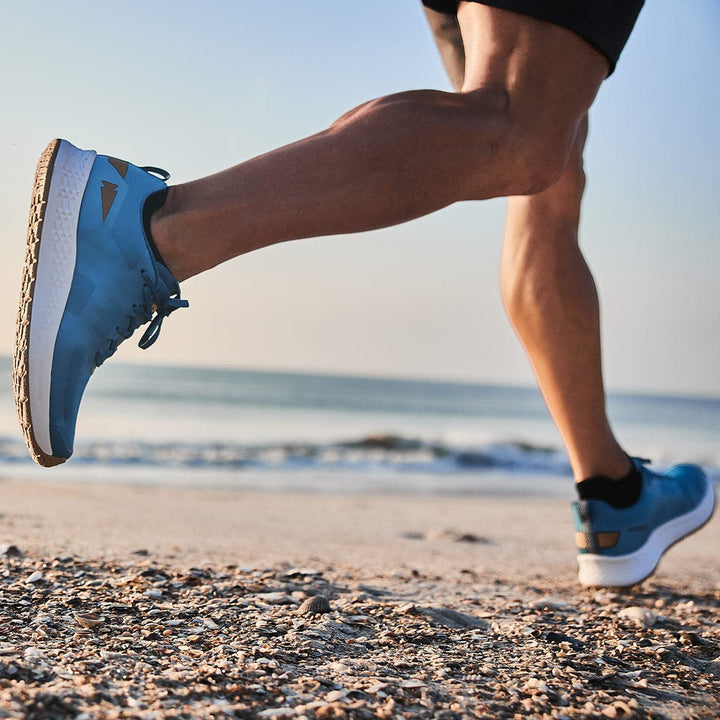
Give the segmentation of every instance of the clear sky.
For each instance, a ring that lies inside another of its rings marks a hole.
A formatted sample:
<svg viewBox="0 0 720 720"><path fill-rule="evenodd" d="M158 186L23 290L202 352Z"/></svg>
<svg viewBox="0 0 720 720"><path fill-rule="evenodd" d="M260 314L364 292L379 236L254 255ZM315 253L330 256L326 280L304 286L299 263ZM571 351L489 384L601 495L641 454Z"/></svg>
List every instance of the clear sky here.
<svg viewBox="0 0 720 720"><path fill-rule="evenodd" d="M127 0L117 3L0 0L0 65L2 72L0 171L0 353L11 353L29 199L36 158L50 139L63 136L79 146L169 170L176 182L205 175L316 131L364 100L408 88L448 88L418 0L366 0L360 4L326 0L250 2L243 0ZM587 160L589 183L584 207L583 246L599 286L603 310L607 385L612 389L720 394L720 40L720 4L715 0L649 0L615 74L605 84L593 110ZM158 344L145 353L128 340L117 354L124 360L458 379L529 384L533 376L502 311L497 281L504 200L464 204L403 226L361 235L315 239L277 246L233 261L183 285L192 308L169 317Z"/></svg>

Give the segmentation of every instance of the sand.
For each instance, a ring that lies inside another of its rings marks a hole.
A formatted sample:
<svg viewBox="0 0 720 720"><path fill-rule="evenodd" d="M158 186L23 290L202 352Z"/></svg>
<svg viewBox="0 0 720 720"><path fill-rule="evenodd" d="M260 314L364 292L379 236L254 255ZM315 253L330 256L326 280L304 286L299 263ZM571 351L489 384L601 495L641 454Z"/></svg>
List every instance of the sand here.
<svg viewBox="0 0 720 720"><path fill-rule="evenodd" d="M17 546L0 560L4 605L0 618L0 717L157 718L252 717L548 717L718 718L720 705L720 525L717 519L666 554L658 573L640 587L621 592L584 590L576 586L572 527L567 498L377 496L241 492L42 482L6 478L1 481L0 541ZM302 603L319 596L328 600L329 612L306 616Z"/></svg>

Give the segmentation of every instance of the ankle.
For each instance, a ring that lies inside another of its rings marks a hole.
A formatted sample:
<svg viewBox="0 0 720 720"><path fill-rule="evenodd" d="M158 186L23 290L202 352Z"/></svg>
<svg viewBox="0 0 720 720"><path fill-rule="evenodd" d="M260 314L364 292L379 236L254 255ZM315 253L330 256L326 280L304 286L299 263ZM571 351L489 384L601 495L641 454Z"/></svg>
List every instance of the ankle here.
<svg viewBox="0 0 720 720"><path fill-rule="evenodd" d="M611 478L600 475L590 477L576 484L577 494L581 500L602 500L617 509L629 508L636 503L642 493L642 473L631 461L631 468L627 474L619 478Z"/></svg>
<svg viewBox="0 0 720 720"><path fill-rule="evenodd" d="M179 186L172 186L167 188L167 195L164 204L152 212L149 221L150 234L153 242L164 263L178 282L184 281L192 274L187 268L178 244L174 240L175 234L173 230L174 223L177 213L179 190Z"/></svg>
<svg viewBox="0 0 720 720"><path fill-rule="evenodd" d="M617 480L623 478L634 469L634 465L630 458L619 446L616 451L608 452L601 457L593 459L575 459L571 461L574 476L576 484L588 478L596 476L602 476L612 480Z"/></svg>

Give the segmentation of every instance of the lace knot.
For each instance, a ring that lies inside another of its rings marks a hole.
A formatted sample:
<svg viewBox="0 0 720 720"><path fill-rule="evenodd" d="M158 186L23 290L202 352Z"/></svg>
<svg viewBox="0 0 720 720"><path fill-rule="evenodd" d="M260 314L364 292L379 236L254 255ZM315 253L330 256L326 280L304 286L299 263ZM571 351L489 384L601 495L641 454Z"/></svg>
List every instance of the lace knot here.
<svg viewBox="0 0 720 720"><path fill-rule="evenodd" d="M138 344L141 349L148 349L157 339L161 329L164 318L179 308L184 308L189 306L188 301L180 298L179 293L174 297L168 297L163 303L153 302L151 309L155 313L151 320L150 324L143 334Z"/></svg>

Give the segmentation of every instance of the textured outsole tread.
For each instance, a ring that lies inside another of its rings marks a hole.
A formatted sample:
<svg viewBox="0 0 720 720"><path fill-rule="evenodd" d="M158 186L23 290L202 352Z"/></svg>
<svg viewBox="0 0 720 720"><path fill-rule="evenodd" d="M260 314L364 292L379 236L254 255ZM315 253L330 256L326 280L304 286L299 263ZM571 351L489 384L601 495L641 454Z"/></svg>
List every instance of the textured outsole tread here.
<svg viewBox="0 0 720 720"><path fill-rule="evenodd" d="M22 433L31 456L40 466L51 467L63 463L66 459L49 455L40 448L35 438L33 429L30 405L29 374L29 354L30 324L40 248L41 237L50 187L51 174L61 143L57 138L49 143L41 155L36 170L28 225L27 244L22 279L19 307L16 324L16 338L12 373L15 401Z"/></svg>

